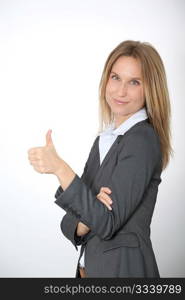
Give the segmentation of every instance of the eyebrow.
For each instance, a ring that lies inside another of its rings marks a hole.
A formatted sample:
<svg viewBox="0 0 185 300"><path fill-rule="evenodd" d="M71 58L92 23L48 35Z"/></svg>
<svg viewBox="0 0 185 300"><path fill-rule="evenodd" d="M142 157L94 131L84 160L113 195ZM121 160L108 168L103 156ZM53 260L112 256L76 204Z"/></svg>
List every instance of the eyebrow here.
<svg viewBox="0 0 185 300"><path fill-rule="evenodd" d="M140 78L140 77L131 77L131 79L143 80ZM110 74L113 73L119 76L116 72L112 71L111 72Z"/></svg>

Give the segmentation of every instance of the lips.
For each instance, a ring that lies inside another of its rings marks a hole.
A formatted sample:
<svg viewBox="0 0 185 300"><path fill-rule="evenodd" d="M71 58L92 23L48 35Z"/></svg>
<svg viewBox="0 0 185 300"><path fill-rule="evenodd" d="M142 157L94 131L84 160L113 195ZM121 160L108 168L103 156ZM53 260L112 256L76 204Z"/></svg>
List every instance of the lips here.
<svg viewBox="0 0 185 300"><path fill-rule="evenodd" d="M115 103L116 102L118 104L125 104L129 102L123 101L121 101L117 99L113 99Z"/></svg>

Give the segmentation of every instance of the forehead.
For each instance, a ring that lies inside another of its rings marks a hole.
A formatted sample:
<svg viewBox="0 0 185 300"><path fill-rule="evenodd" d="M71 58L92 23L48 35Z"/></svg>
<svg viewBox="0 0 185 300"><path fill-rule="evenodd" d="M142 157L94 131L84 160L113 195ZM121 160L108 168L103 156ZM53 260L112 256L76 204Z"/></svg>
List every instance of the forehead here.
<svg viewBox="0 0 185 300"><path fill-rule="evenodd" d="M112 67L111 72L115 72L119 75L122 76L137 77L141 77L142 75L141 64L140 60L133 57L121 56L115 62Z"/></svg>

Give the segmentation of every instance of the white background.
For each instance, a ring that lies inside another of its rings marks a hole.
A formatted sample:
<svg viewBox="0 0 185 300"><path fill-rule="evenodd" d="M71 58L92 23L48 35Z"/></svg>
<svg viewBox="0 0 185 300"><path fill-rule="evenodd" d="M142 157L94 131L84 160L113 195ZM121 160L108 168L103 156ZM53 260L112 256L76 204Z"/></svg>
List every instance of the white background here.
<svg viewBox="0 0 185 300"><path fill-rule="evenodd" d="M31 0L0 0L0 152L0 273L0 277L74 277L79 253L60 231L60 222L65 212L54 203L54 195L59 185L59 181L54 175L37 173L29 163L27 153L29 148L45 145L45 134L51 127L53 140L58 153L80 177L98 128L98 86L105 61L110 52L123 40L130 39L150 42L158 50L165 64L171 100L173 144L175 155L168 167L163 173L151 227L151 238L161 277L185 277L185 249L184 232L185 220L184 216L185 206L184 136L185 122L184 114L185 108L184 88L185 68L185 35L184 31L185 19L185 1L177 0L133 1L116 0L112 1L106 0Z"/></svg>

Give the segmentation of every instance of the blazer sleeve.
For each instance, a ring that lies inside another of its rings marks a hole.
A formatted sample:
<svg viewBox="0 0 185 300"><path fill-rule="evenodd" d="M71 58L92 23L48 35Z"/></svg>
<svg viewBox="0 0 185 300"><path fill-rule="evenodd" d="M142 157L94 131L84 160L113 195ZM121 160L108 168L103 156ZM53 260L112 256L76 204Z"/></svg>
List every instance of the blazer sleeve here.
<svg viewBox="0 0 185 300"><path fill-rule="evenodd" d="M82 219L81 221L80 216L78 216L70 211L67 211L67 212L63 217L61 222L60 225L61 230L65 237L70 240L77 250L78 250L78 245L81 245L85 243L96 234L91 231L91 230L86 234L82 236L77 236L77 226L80 221L82 222ZM84 168L83 173L81 176L81 180L83 181L83 178L87 170L88 166L88 162L91 154L95 145L96 139L93 144L90 151L89 156L86 163ZM57 200L64 191L60 185L57 190L55 194L55 197Z"/></svg>
<svg viewBox="0 0 185 300"><path fill-rule="evenodd" d="M76 215L102 239L107 240L111 239L116 232L123 226L141 203L144 193L149 185L159 161L161 158L158 140L153 128L149 127L138 127L136 130L124 137L124 144L119 154L117 163L111 175L109 183L109 188L113 191L110 195L113 202L111 211L101 202L96 197L96 196L88 186L76 175L71 183L57 198L56 203L63 209Z"/></svg>
<svg viewBox="0 0 185 300"><path fill-rule="evenodd" d="M76 246L83 244L87 242L94 234L90 231L86 234L82 236L77 236L77 234L76 232L78 223L81 221L80 219L70 212L67 212L64 216L62 220L60 225L61 229L62 232L65 237L72 242L72 243L75 247L77 251L78 249L78 247Z"/></svg>

